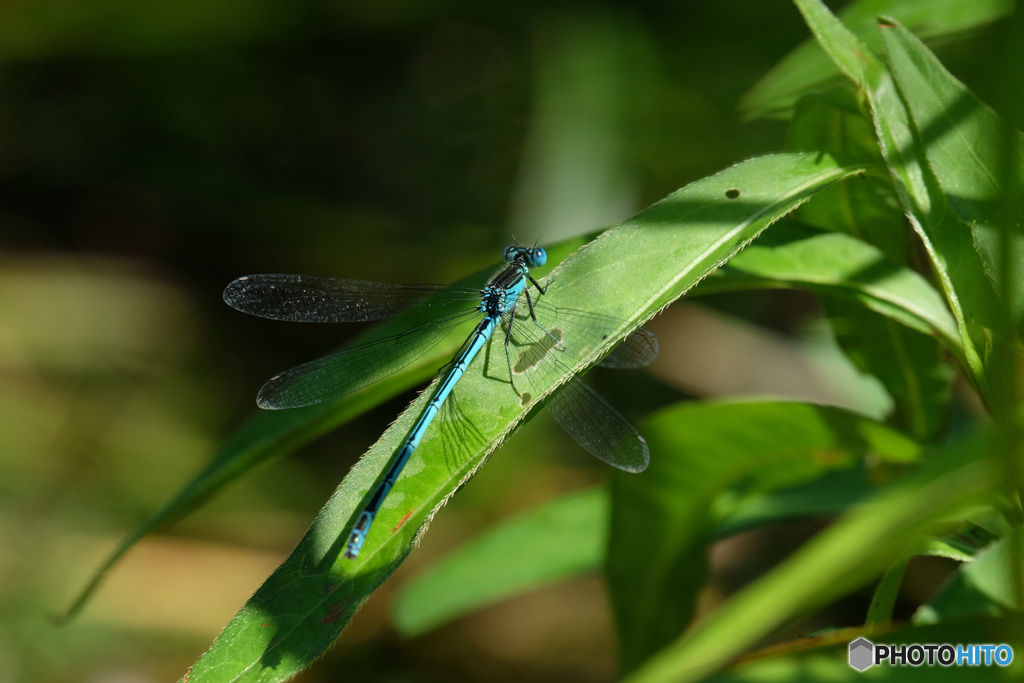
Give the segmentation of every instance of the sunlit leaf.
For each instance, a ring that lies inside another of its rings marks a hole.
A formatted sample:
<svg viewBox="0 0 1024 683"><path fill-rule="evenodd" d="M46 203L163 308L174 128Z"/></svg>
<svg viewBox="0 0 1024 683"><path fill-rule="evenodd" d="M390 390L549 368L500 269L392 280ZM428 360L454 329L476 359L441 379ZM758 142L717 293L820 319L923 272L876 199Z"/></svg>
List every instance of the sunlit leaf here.
<svg viewBox="0 0 1024 683"><path fill-rule="evenodd" d="M860 240L841 233L822 233L808 230L797 225L779 226L778 230L743 251L717 273L700 284L694 291L695 295L764 287L797 287L857 302L906 326L941 339L947 349L959 356L960 342L955 323L938 292L920 275L887 259L880 250Z"/></svg>
<svg viewBox="0 0 1024 683"><path fill-rule="evenodd" d="M994 21L1012 11L1014 3L1010 0L981 0L974 2L963 2L959 0L943 0L924 2L917 0L859 0L844 7L839 16L843 23L871 48L880 48L881 41L875 29L876 17L883 14L896 17L929 43L938 43ZM740 108L747 118L785 116L799 98L811 91L819 91L838 81L839 74L834 64L822 51L818 43L808 40L795 49L742 98Z"/></svg>
<svg viewBox="0 0 1024 683"><path fill-rule="evenodd" d="M1007 214L1006 196L1010 193L1020 194L1024 176L1024 136L1018 130L1009 130L994 112L946 70L931 52L904 27L895 23L883 22L881 30L893 76L919 135L930 167L956 216L970 232L994 291L1001 291L1001 277L1011 276L1008 306L1015 327L1019 330L1024 322L1024 279L1019 276L1019 264L1024 261L1024 221L1019 200L1011 205L1011 213ZM1007 229L1005 263L1012 267L1008 275L1003 262L1001 226Z"/></svg>
<svg viewBox="0 0 1024 683"><path fill-rule="evenodd" d="M942 292L957 323L964 352L963 365L988 402L1000 405L1006 401L1008 369L987 367L990 334L1007 334L1009 324L994 292L967 226L959 220L929 167L923 141L916 131L906 104L899 94L888 68L868 47L840 23L822 3L809 0L795 0L819 42L843 73L865 92L869 100L881 150L896 186L896 190L911 225L924 245Z"/></svg>
<svg viewBox="0 0 1024 683"><path fill-rule="evenodd" d="M524 401L488 372L486 352L470 368L455 390L457 421L438 418L436 429L430 429L386 502L357 561L344 560L341 553L352 518L430 396L421 396L365 455L333 495L293 553L248 602L191 671L189 680L284 680L306 666L333 642L356 609L403 560L431 518L458 487L464 484L545 394L556 389L555 383ZM753 159L687 186L600 237L557 268L546 301L564 308L589 310L622 320L622 327L603 338L565 340L566 376L583 369L608 352L612 345L729 258L770 225L825 186L861 171L861 166L846 166L822 155L777 155Z"/></svg>

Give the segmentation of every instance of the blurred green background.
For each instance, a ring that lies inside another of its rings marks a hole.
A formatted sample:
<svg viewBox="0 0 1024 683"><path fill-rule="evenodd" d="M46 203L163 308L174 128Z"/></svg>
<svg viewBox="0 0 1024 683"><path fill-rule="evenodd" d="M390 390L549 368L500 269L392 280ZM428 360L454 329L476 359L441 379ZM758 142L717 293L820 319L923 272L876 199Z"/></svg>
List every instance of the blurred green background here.
<svg viewBox="0 0 1024 683"><path fill-rule="evenodd" d="M0 7L0 681L161 681L178 679L294 544L351 464L410 401L407 393L290 458L269 463L180 524L141 543L112 575L79 620L60 629L50 623L117 540L173 496L254 409L255 390L275 372L323 353L358 330L264 322L229 310L219 298L227 281L250 272L298 272L390 281L446 282L493 264L510 238L551 243L613 224L669 192L746 157L783 148L784 121L741 122L735 102L808 33L789 3L737 0L482 4L450 1L214 0L143 3L126 0L11 0ZM408 642L388 626L389 597L409 574L496 521L560 492L600 481L604 473L562 440L539 453L528 434L553 427L530 423L438 517L420 549L358 616L339 644L301 680L613 680L615 636L597 577L533 593ZM881 414L886 401L835 360L820 365L813 300L795 293L723 297L680 309L659 322L666 359L645 376L623 380L621 407L634 416L677 397L764 392L829 398ZM982 30L939 50L946 64L984 98L994 88L987 75L992 40ZM716 361L691 366L714 348Z"/></svg>

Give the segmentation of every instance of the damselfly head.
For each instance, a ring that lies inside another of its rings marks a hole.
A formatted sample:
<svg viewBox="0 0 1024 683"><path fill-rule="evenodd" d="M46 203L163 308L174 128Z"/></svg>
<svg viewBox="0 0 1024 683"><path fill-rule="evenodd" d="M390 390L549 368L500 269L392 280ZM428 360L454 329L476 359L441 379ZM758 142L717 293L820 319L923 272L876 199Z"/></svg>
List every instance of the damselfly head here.
<svg viewBox="0 0 1024 683"><path fill-rule="evenodd" d="M542 267L546 262L547 257L545 249L538 247L521 247L513 245L509 245L504 249L503 256L504 260L509 263L513 263L517 259L522 259L530 267Z"/></svg>

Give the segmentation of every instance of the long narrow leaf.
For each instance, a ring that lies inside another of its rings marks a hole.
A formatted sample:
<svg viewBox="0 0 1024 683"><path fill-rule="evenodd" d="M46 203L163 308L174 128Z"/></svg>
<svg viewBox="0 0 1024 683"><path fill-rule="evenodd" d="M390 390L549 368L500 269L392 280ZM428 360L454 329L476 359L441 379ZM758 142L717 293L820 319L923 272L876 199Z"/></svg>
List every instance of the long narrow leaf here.
<svg viewBox="0 0 1024 683"><path fill-rule="evenodd" d="M938 337L947 349L958 357L962 356L961 341L955 322L938 292L919 274L888 259L874 246L845 234L815 232L789 226L770 240L751 245L694 290L693 295L761 288L800 288L857 302L908 327Z"/></svg>
<svg viewBox="0 0 1024 683"><path fill-rule="evenodd" d="M955 322L938 292L921 275L888 259L877 248L843 233L825 233L787 226L759 240L695 288L691 295L762 288L801 288L826 296L835 334L859 368L877 375L894 399L898 419L916 438L927 439L944 423L953 371L939 347L940 343L963 367L966 362Z"/></svg>
<svg viewBox="0 0 1024 683"><path fill-rule="evenodd" d="M921 138L929 165L956 215L969 230L994 290L1000 289L1002 262L999 226L1006 222L1009 232L1007 263L1016 269L1024 260L1024 215L1004 216L1003 197L1009 192L1019 192L1024 178L1024 136L1017 129L1004 137L1005 127L995 112L950 74L927 48L905 28L890 19L880 24L893 76ZM1008 304L1015 328L1019 330L1024 322L1024 278L1012 278L1013 286ZM1010 177L1001 177L1005 156Z"/></svg>
<svg viewBox="0 0 1024 683"><path fill-rule="evenodd" d="M606 547L609 502L606 490L592 489L559 497L502 524L447 558L404 589L395 604L393 614L396 627L406 636L418 635L456 617L513 595L599 569Z"/></svg>
<svg viewBox="0 0 1024 683"><path fill-rule="evenodd" d="M935 43L992 22L1013 11L1013 0L975 0L969 3L958 0L859 0L844 7L839 16L844 24L865 41L870 48L881 48L881 41L874 29L876 16L884 14L896 17L929 43ZM812 40L797 47L763 78L742 98L740 107L746 118L784 116L800 97L808 92L822 89L838 78L839 74L835 66L822 52L819 45Z"/></svg>
<svg viewBox="0 0 1024 683"><path fill-rule="evenodd" d="M609 581L621 643L622 668L632 670L678 635L691 620L698 592L703 588L707 551L720 517L729 517L751 496L816 480L831 470L858 469L867 453L900 463L913 460L918 446L897 432L859 414L835 407L792 402L686 403L661 412L644 427L653 451L672 455L652 462L644 478L615 477L613 484L612 554L609 559ZM729 500L720 497L727 491L734 493Z"/></svg>
<svg viewBox="0 0 1024 683"><path fill-rule="evenodd" d="M525 401L511 391L496 370L504 362L482 353L454 390L456 418L442 414L424 439L383 508L357 561L343 559L341 553L352 517L426 403L426 395L417 400L367 453L335 492L291 556L252 597L190 672L189 681L284 681L309 664L332 643L357 608L403 560L431 518L457 488L462 486L543 397L558 387L553 384ZM557 306L595 311L624 321L620 329L595 339L564 340L565 380L603 356L613 344L728 259L771 224L828 185L863 170L862 166L845 166L829 156L802 154L757 157L682 189L605 234L558 267L546 300Z"/></svg>
<svg viewBox="0 0 1024 683"><path fill-rule="evenodd" d="M1009 375L1003 368L986 368L987 348L992 331L1005 335L1009 325L1000 309L968 228L959 220L929 167L922 140L885 64L817 0L794 0L819 42L843 73L865 92L870 103L880 146L905 212L925 248L946 301L957 322L964 350L965 370L989 403L1002 404L1007 392L1003 385Z"/></svg>
<svg viewBox="0 0 1024 683"><path fill-rule="evenodd" d="M919 440L935 439L947 422L954 371L939 343L953 351L959 365L966 367L961 345L955 323L939 293L909 267L912 236L889 177L866 173L862 182L837 184L825 190L817 201L806 204L794 218L831 232L844 233L869 243L885 254L886 259L867 263L862 270L847 269L855 283L869 275L874 282L885 282L886 260L906 274L902 279L918 282L917 291L906 300L913 306L932 307L947 324L939 337L932 330L897 324L898 317L865 300L851 305L849 295L836 287L821 301L841 349L859 370L878 379L893 399L895 421ZM823 94L804 97L797 105L786 143L792 151L846 152L885 167L869 111L849 88L836 88ZM833 253L825 252L803 268L814 271L817 262L846 264L842 248ZM891 276L898 277L893 267Z"/></svg>
<svg viewBox="0 0 1024 683"><path fill-rule="evenodd" d="M667 648L626 679L630 683L682 682L699 680L722 666L779 626L832 601L880 574L913 539L946 523L949 516L963 513L968 507L990 496L1000 482L995 466L983 456L993 445L990 437L976 433L930 456L935 460L920 473L852 512L807 544L769 574L741 592L691 632Z"/></svg>

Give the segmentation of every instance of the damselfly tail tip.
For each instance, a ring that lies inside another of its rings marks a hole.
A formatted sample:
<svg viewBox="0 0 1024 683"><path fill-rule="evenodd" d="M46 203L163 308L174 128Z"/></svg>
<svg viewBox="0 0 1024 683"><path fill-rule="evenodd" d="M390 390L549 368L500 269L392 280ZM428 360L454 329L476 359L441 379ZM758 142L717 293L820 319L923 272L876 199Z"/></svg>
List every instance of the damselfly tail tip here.
<svg viewBox="0 0 1024 683"><path fill-rule="evenodd" d="M360 551L365 540L365 536L358 531L354 531L351 535L346 545L344 557L348 559L356 559Z"/></svg>

